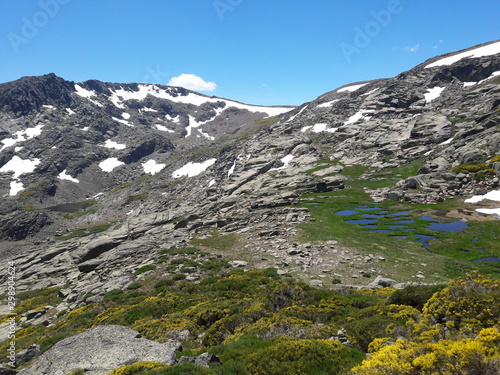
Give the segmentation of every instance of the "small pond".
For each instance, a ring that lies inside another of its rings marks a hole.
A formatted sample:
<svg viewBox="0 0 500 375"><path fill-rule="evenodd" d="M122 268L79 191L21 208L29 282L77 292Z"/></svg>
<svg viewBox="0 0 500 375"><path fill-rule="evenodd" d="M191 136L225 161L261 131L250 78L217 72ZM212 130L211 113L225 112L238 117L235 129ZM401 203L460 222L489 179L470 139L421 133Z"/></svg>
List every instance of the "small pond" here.
<svg viewBox="0 0 500 375"><path fill-rule="evenodd" d="M468 226L464 221L458 220L459 221L455 221L447 223L433 223L426 227L432 230L448 232L460 232L464 229L469 227Z"/></svg>
<svg viewBox="0 0 500 375"><path fill-rule="evenodd" d="M443 224L442 220L427 215L423 215L416 220L407 217L411 215L411 210L405 210L389 213L380 207L360 206L353 209L349 209L336 212L337 215L344 216L350 216L359 215L360 219L356 219L346 220L346 223L362 225L362 228L366 229L374 233L392 233L392 238L405 239L409 237L400 233L405 232L416 231L416 228L412 228L411 224L415 224L419 221L425 221L429 222L426 228L435 231L448 232L459 232L468 227L466 221L458 220ZM414 233L415 239L422 244L422 247L428 249L430 241L437 238L436 236ZM381 228L378 226L381 220L384 220ZM477 238L472 241L478 243Z"/></svg>
<svg viewBox="0 0 500 375"><path fill-rule="evenodd" d="M500 258L499 257L495 257L491 256L492 257L485 257L478 259L472 261L474 262L500 262Z"/></svg>
<svg viewBox="0 0 500 375"><path fill-rule="evenodd" d="M433 236L420 234L415 234L415 238L416 237L418 242L421 242L423 247L426 248L430 247L429 246L429 241L437 238Z"/></svg>
<svg viewBox="0 0 500 375"><path fill-rule="evenodd" d="M377 223L378 220L370 219L359 219L355 220L347 220L346 222L350 224L372 224Z"/></svg>

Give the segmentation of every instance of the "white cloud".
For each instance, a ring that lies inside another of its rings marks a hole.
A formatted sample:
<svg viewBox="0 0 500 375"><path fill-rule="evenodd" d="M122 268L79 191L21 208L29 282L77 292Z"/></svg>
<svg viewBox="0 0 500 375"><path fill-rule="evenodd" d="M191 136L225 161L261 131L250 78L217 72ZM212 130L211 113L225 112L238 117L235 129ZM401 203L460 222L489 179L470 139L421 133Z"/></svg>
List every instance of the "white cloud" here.
<svg viewBox="0 0 500 375"><path fill-rule="evenodd" d="M218 86L213 82L207 82L200 77L193 74L181 74L180 76L171 78L168 85L181 87L192 90L201 91L214 91Z"/></svg>
<svg viewBox="0 0 500 375"><path fill-rule="evenodd" d="M418 43L414 46L405 47L405 51L408 52L409 52L413 53L418 51L420 47L420 44Z"/></svg>

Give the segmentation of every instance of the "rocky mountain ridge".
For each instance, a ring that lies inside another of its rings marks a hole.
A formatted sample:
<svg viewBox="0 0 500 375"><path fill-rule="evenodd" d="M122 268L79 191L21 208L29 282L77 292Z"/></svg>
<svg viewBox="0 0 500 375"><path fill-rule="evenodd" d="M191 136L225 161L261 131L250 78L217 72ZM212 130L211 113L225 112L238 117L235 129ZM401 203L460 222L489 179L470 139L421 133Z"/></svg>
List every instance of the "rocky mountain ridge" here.
<svg viewBox="0 0 500 375"><path fill-rule="evenodd" d="M278 268L279 274L291 274L319 288L336 283L358 287L397 286L442 281L448 276L443 270L429 268L434 255L414 253L418 246L407 242L407 253L396 257L383 237L380 243L353 245L342 231L344 227L313 209L324 202L348 209L369 198L395 211L403 204L415 204L426 214L427 204L457 199L461 201L440 216L440 220L456 218L486 222L494 229L498 218L475 211L478 206L495 211L498 205L493 200L467 206L462 200L498 188L500 167L500 41L434 58L393 78L350 84L332 91L298 107L259 107L195 93L181 88L155 85L105 83L93 80L75 84L53 75L30 77L0 85L0 190L4 197L0 206L0 253L3 260L2 281L6 280L7 259L16 265L17 291L36 290L58 285L63 302L55 308L58 312L73 310L101 300L107 292L125 288L157 271L163 274L181 275L195 284L207 274L198 266L184 268L185 257L172 254L168 268L163 262L165 249L196 246L224 259L234 268ZM25 323L49 325L55 317L31 315L24 317ZM500 250L489 242L488 255ZM151 267L145 274L136 272L143 267ZM310 234L323 230L320 237Z"/></svg>
<svg viewBox="0 0 500 375"><path fill-rule="evenodd" d="M298 107L256 107L167 86L132 84L110 84L93 80L77 84L55 76L27 77L0 86L0 131L2 146L0 157L0 188L5 198L1 205L0 234L3 259L14 259L18 265L21 289L71 284L73 308L77 307L81 297L91 291L97 294L129 284L137 267L159 260L158 250L199 239L237 234L241 252L233 253L236 261L264 266L288 265L287 273L308 271L317 276L325 267L334 270L353 259L384 259L383 254L361 254L337 241L300 244L298 224L314 221L309 208L301 206L305 194L343 190L350 180L341 170L355 164L370 168L366 180L382 171L420 161L418 175L401 178L394 186L368 190L374 199L426 203L483 193L498 186L499 161L490 163L484 180L449 170L464 165L486 163L500 153L499 110L500 54L473 52L497 48L499 41L435 58L393 78L351 84L325 94ZM448 64L446 58L471 55Z"/></svg>

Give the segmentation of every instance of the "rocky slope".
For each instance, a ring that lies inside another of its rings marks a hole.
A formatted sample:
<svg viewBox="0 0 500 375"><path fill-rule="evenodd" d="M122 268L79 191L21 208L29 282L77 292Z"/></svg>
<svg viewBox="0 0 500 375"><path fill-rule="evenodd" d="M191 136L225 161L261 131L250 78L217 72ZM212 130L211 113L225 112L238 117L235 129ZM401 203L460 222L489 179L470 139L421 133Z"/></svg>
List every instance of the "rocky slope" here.
<svg viewBox="0 0 500 375"><path fill-rule="evenodd" d="M98 298L108 291L125 287L138 278L133 271L158 261L161 249L197 242L233 261L233 267L279 267L281 272L305 276L314 285L323 286L322 276L345 277L361 266L381 276L376 280L349 280L349 284L378 284L382 276L394 276L384 254L367 248L353 248L332 236L328 241L301 242L301 223L314 223L315 218L303 202L309 194L341 191L351 183L343 170L356 165L364 168L363 180L378 180L377 173L418 162L418 173L410 176L388 176L399 181L392 186L365 190L377 201L432 203L484 193L498 186L499 160L491 159L500 154L500 41L435 58L393 78L362 82L341 87L297 108L251 106L219 98L204 96L181 88L135 84L114 84L92 81L75 84L51 74L40 77L27 77L0 86L0 190L5 197L0 205L0 246L2 259L16 263L17 289L25 291L55 285L64 286L65 303L59 309L72 310L87 303L82 298L90 293ZM463 166L472 165L478 168L473 175ZM495 216L487 215L480 220L496 220ZM478 215L471 206L467 215ZM190 275L194 283L202 275Z"/></svg>

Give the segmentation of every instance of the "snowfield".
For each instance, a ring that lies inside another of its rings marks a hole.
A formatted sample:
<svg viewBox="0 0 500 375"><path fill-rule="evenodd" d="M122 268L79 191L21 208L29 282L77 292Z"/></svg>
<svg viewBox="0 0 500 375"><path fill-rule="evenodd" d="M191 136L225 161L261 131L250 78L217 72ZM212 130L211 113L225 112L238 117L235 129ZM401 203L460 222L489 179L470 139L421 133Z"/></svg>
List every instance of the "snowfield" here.
<svg viewBox="0 0 500 375"><path fill-rule="evenodd" d="M337 90L337 92L352 92L356 91L366 85L368 83L364 83L364 84L353 85L345 87L342 88Z"/></svg>
<svg viewBox="0 0 500 375"><path fill-rule="evenodd" d="M26 129L27 130L18 131L14 134L14 138L7 138L2 140L3 145L0 152L4 150L5 148L10 147L16 144L33 138L41 135L44 125L38 125L34 127Z"/></svg>
<svg viewBox="0 0 500 375"><path fill-rule="evenodd" d="M197 176L206 170L215 163L217 159L213 158L201 163L194 163L190 162L172 173L172 178L180 178L184 176L191 177Z"/></svg>
<svg viewBox="0 0 500 375"><path fill-rule="evenodd" d="M496 42L491 44L468 51L464 52L448 57L439 60L426 66L425 68L431 68L433 67L450 65L459 61L465 58L476 58L493 55L500 53L500 42Z"/></svg>
<svg viewBox="0 0 500 375"><path fill-rule="evenodd" d="M148 174L154 175L154 174L158 173L166 167L166 164L162 164L158 163L154 160L151 159L146 162L142 164L144 172Z"/></svg>
<svg viewBox="0 0 500 375"><path fill-rule="evenodd" d="M128 91L122 88L113 92L109 99L115 106L121 109L125 108L123 102L130 100L135 100L142 101L149 95L162 99L170 100L174 102L186 104L192 104L198 106L205 103L214 103L221 102L225 103L224 109L231 107L235 107L239 109L245 109L254 112L260 112L265 113L269 116L275 116L293 110L293 107L270 107L249 105L233 101L215 97L208 97L191 92L186 95L179 95L177 89L173 87L162 89L155 85L148 85L140 84L137 91ZM86 90L82 94L95 94Z"/></svg>
<svg viewBox="0 0 500 375"><path fill-rule="evenodd" d="M109 158L99 163L99 167L104 171L109 173L111 172L117 167L126 163L124 163L120 161L116 158Z"/></svg>
<svg viewBox="0 0 500 375"><path fill-rule="evenodd" d="M59 179L63 180L67 180L72 182L79 183L80 181L78 179L74 178L68 174L66 170L65 170L59 174L58 177Z"/></svg>
<svg viewBox="0 0 500 375"><path fill-rule="evenodd" d="M424 96L427 104L434 100L438 98L441 94L444 91L445 87L433 87L435 88L428 89Z"/></svg>

